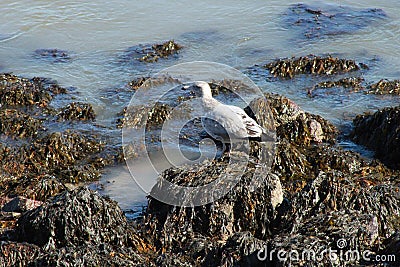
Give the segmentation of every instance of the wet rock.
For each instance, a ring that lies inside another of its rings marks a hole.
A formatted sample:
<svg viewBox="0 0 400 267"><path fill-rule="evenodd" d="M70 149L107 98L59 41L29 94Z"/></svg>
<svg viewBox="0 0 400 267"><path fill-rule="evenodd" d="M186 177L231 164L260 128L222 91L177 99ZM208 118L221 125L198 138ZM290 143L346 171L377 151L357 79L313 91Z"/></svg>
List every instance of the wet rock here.
<svg viewBox="0 0 400 267"><path fill-rule="evenodd" d="M297 75L302 74L330 75L350 72L359 70L360 68L358 64L353 60L335 58L330 56L326 57L322 57L311 55L309 56L286 59L280 59L265 65L264 68L268 69L273 76L277 77L288 78L292 78Z"/></svg>
<svg viewBox="0 0 400 267"><path fill-rule="evenodd" d="M368 94L387 95L400 95L400 80L395 80L391 81L383 79L378 82L370 85L367 92Z"/></svg>
<svg viewBox="0 0 400 267"><path fill-rule="evenodd" d="M398 262L400 258L400 235L399 231L396 231L395 233L388 238L383 242L384 248L383 250L378 253L378 254L383 255L394 255L397 261L390 261L394 263L393 266L395 266L396 262Z"/></svg>
<svg viewBox="0 0 400 267"><path fill-rule="evenodd" d="M308 90L308 94L311 98L312 97L314 96L313 91L320 88L329 88L336 87L351 88L352 92L355 92L360 91L365 89L363 85L362 84L364 81L364 79L360 77L350 77L348 78L343 78L336 81L329 81L321 82L316 85L312 88Z"/></svg>
<svg viewBox="0 0 400 267"><path fill-rule="evenodd" d="M0 165L1 174L0 185L2 188L1 195L16 194L30 198L43 200L65 189L64 183L75 183L85 181L92 181L96 179L100 176L100 168L104 167L101 153L105 145L96 138L92 136L88 136L75 132L67 131L62 133L58 132L52 133L40 138L35 139L32 144L19 147L0 146L0 159L4 164Z"/></svg>
<svg viewBox="0 0 400 267"><path fill-rule="evenodd" d="M72 58L69 52L65 50L55 49L38 49L34 51L34 53L35 57L39 59L43 59L53 63L65 63L69 62L73 59Z"/></svg>
<svg viewBox="0 0 400 267"><path fill-rule="evenodd" d="M349 180L346 176L335 171L327 173L320 172L316 179L309 182L307 186L293 197L292 201L293 213L296 218L294 221L300 221L305 218L309 218L317 215L336 210L345 211L351 210L374 216L376 219L376 230L374 239L369 238L369 242L373 242L378 236L385 237L389 236L395 229L396 225L391 222L395 219L400 210L400 196L395 186L382 183L379 176L375 178L376 185L365 186L361 183L354 183L363 176L353 175L359 179ZM370 175L369 179L374 180L374 175ZM295 222L294 227L297 227Z"/></svg>
<svg viewBox="0 0 400 267"><path fill-rule="evenodd" d="M354 129L350 135L355 142L363 145L370 149L374 150L376 154L376 157L383 161L384 163L393 168L400 169L400 107L391 107L379 110L373 114L358 115L354 120Z"/></svg>
<svg viewBox="0 0 400 267"><path fill-rule="evenodd" d="M93 121L95 118L95 114L93 109L91 105L87 103L76 102L72 102L66 107L60 110L58 114L58 120L76 120L85 121L89 120Z"/></svg>
<svg viewBox="0 0 400 267"><path fill-rule="evenodd" d="M345 34L351 34L380 21L384 20L387 16L385 12L381 9L372 8L368 9L356 9L348 6L336 5L325 5L313 6L302 3L298 3L290 6L285 14L284 21L288 29L292 29L299 32L303 39L309 40L312 39L319 39L327 37L339 37Z"/></svg>
<svg viewBox="0 0 400 267"><path fill-rule="evenodd" d="M250 231L258 236L264 236L268 234L268 227L269 221L274 217L274 208L282 202L283 194L279 179L273 175L264 176L266 175L251 168L242 175L239 181L228 194L212 203L202 206L191 208L182 208L170 206L151 198L149 202L147 219L152 229L156 231L157 240L160 240L159 249L167 249L167 251L172 249L185 247L186 240L190 240L190 237L197 234L207 237L217 238L221 240L225 240L232 234L237 231ZM204 166L198 165L189 170L174 168L167 170L163 175L164 178L176 184L190 186L205 184L220 177L224 180L233 178L225 177L226 173L219 173L226 168L230 169L225 162L213 162L208 166ZM162 184L157 184L153 189L153 193L162 188ZM175 239L180 235L186 238ZM218 192L218 186L224 186L217 184L215 187ZM257 188L252 193L251 188ZM190 177L196 177L196 179L190 179ZM253 178L253 174L257 176ZM168 239L164 239L168 235ZM255 182L258 186L254 185Z"/></svg>
<svg viewBox="0 0 400 267"><path fill-rule="evenodd" d="M6 212L25 212L25 211L33 209L43 204L41 203L43 202L31 199L26 199L28 198L18 196L18 197L13 198L6 202L1 209Z"/></svg>
<svg viewBox="0 0 400 267"><path fill-rule="evenodd" d="M39 130L43 130L42 120L36 118L22 111L14 109L0 109L0 133L13 137L24 138L32 137L37 135Z"/></svg>
<svg viewBox="0 0 400 267"><path fill-rule="evenodd" d="M125 59L131 58L143 62L152 63L156 62L160 59L165 59L175 55L182 49L182 46L178 44L172 40L160 44L146 45L141 45L132 47L127 50L124 56Z"/></svg>
<svg viewBox="0 0 400 267"><path fill-rule="evenodd" d="M347 212L337 211L325 214L307 218L298 225L296 230L289 235L285 234L276 236L270 240L269 244L260 255L265 256L267 259L272 258L275 266L300 266L304 264L311 266L352 266L357 265L362 261L362 257L352 257L351 252L357 250L361 253L370 248L371 236L376 239L376 221L374 216L354 211ZM278 251L281 251L279 257L278 256Z"/></svg>
<svg viewBox="0 0 400 267"><path fill-rule="evenodd" d="M67 189L66 185L57 178L48 174L43 174L45 175L40 175L36 176L36 179L21 181L19 183L15 188L11 188L5 192L11 193L14 192L28 197L35 200L44 201L51 197L56 195L66 190Z"/></svg>
<svg viewBox="0 0 400 267"><path fill-rule="evenodd" d="M292 101L282 96L270 94L265 94L270 104L270 109L274 118L277 136L282 139L284 138L297 145L302 146L308 146L313 143L325 143L334 144L339 130L328 121L319 116L305 112ZM269 121L273 120L268 119Z"/></svg>

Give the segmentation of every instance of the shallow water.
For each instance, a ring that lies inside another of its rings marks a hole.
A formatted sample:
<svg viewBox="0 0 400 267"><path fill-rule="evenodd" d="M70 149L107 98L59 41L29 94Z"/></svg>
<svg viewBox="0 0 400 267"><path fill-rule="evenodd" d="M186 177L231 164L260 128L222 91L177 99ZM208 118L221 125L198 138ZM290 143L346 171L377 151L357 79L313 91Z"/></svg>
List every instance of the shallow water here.
<svg viewBox="0 0 400 267"><path fill-rule="evenodd" d="M82 99L93 103L100 124L109 125L130 99L115 93L114 89L121 87L138 75L147 75L177 63L201 60L213 61L226 64L248 73L250 67L280 57L287 57L311 54L322 55L330 54L357 60L370 66L370 70L364 71L363 76L367 82L375 82L382 78L400 79L400 43L400 2L396 0L380 1L376 0L336 1L302 1L307 4L326 8L342 6L358 9L381 8L388 16L383 20L372 20L370 24L350 34L328 35L324 38L308 39L284 24L284 14L288 12L288 7L298 1L250 1L193 1L189 4L175 1L164 3L152 0L142 2L121 0L99 1L22 1L2 0L0 6L0 70L27 77L40 76L56 79L63 86L76 88ZM350 127L351 120L354 115L398 102L398 98L390 97L367 96L359 93L322 94L314 98L308 98L305 88L311 86L310 79L298 78L285 82L255 75L250 77L265 91L280 93L291 98L306 110L326 117L342 128ZM128 48L136 45L163 41L173 39L185 46L178 58L153 64L134 64L130 62L121 62L121 57ZM136 203L144 201L144 196L122 166L108 170L104 176L104 181L115 181L105 184L105 192L114 197L127 209ZM50 59L38 58L34 51L43 48L55 48L68 51L71 59L65 62L55 62ZM345 140L342 145L349 148L357 148Z"/></svg>

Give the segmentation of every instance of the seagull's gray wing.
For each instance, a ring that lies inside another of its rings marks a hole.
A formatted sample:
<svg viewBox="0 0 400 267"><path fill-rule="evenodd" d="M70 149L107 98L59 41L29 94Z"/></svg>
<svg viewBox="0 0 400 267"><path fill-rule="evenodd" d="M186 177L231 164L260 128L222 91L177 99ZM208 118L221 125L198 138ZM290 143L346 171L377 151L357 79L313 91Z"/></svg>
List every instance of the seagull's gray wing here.
<svg viewBox="0 0 400 267"><path fill-rule="evenodd" d="M250 137L260 137L263 132L263 128L261 127L240 108L236 106L226 105L218 102L210 109L207 115L208 119L205 119L203 124L208 132L211 136L216 135L220 135L221 138L226 140L229 139L244 139ZM214 122L211 121L218 121L219 126ZM225 132L225 137L223 133L223 132Z"/></svg>
<svg viewBox="0 0 400 267"><path fill-rule="evenodd" d="M236 106L226 105L228 107L240 118L241 118L242 124L245 128L247 135L246 137L260 137L264 131L262 127L253 119L246 114L244 110L239 107Z"/></svg>

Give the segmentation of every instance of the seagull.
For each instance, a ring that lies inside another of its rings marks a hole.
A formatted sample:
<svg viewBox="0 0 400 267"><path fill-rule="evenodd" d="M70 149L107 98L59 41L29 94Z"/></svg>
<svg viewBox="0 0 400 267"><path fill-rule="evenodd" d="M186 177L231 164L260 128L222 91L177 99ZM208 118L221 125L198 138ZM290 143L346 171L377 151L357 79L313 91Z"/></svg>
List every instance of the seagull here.
<svg viewBox="0 0 400 267"><path fill-rule="evenodd" d="M185 86L181 89L187 90L190 89L199 97L203 108L205 112L205 115L201 117L202 126L211 137L224 143L230 143L233 141L242 141L251 138L261 139L261 141L274 141L274 135L269 132L258 124L255 120L248 116L242 108L236 106L224 104L213 98L210 86L207 82L201 81L197 81L189 85Z"/></svg>

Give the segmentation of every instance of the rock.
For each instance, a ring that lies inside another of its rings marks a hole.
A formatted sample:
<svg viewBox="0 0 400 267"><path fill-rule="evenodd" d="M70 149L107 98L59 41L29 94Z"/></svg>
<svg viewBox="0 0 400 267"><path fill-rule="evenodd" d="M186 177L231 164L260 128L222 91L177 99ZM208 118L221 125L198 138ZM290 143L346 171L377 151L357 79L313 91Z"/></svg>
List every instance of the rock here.
<svg viewBox="0 0 400 267"><path fill-rule="evenodd" d="M256 238L249 232L238 232L233 235L228 239L226 243L221 249L221 253L220 262L216 263L220 266L265 266L265 263L259 260L258 257L260 251L264 250L267 245L267 242Z"/></svg>
<svg viewBox="0 0 400 267"><path fill-rule="evenodd" d="M365 146L370 149L375 151L375 156L389 166L396 169L400 169L400 106L387 108L379 110L373 114L358 115L353 122L354 128L350 135L351 138L357 143Z"/></svg>
<svg viewBox="0 0 400 267"><path fill-rule="evenodd" d="M3 205L2 210L8 212L24 212L38 207L43 204L41 203L43 202L35 200L24 198L26 197L15 197Z"/></svg>
<svg viewBox="0 0 400 267"><path fill-rule="evenodd" d="M44 59L52 63L64 63L72 61L72 57L69 52L65 50L55 49L38 49L34 51L34 53L35 57L39 59Z"/></svg>
<svg viewBox="0 0 400 267"><path fill-rule="evenodd" d="M400 257L400 234L398 230L388 238L387 239L383 241L384 249L377 254L380 255L384 255L389 256L392 258L390 259L395 259L394 261L392 260L387 262L394 262L393 266L399 261Z"/></svg>

